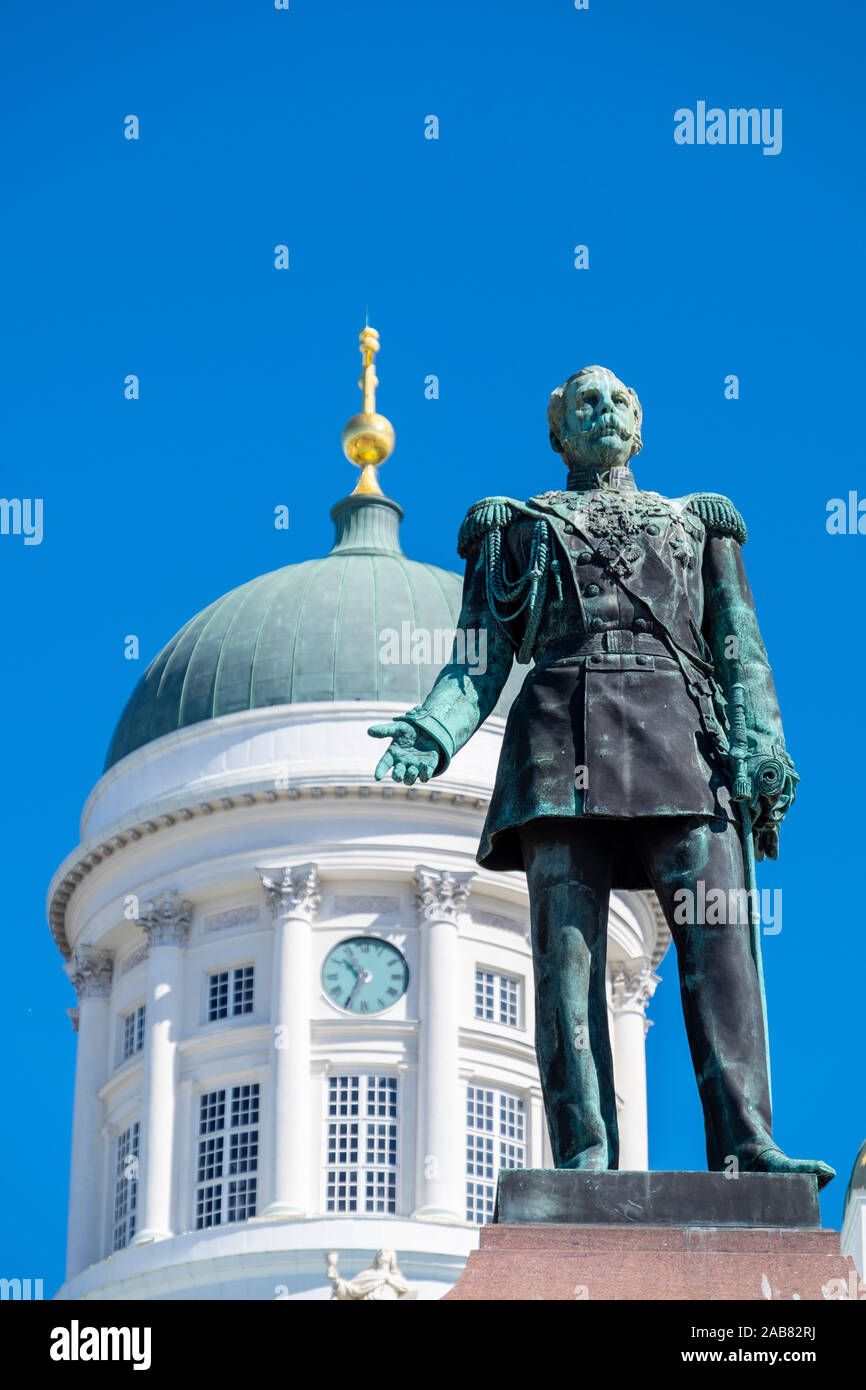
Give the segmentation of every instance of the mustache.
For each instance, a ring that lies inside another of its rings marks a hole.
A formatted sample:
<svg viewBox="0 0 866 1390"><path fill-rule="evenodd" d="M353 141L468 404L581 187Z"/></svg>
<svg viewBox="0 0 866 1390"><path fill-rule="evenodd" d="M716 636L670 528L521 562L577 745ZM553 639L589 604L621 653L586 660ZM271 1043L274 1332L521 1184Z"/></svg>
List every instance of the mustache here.
<svg viewBox="0 0 866 1390"><path fill-rule="evenodd" d="M582 432L592 440L613 432L624 440L630 439L633 431L615 416L604 416L587 427Z"/></svg>

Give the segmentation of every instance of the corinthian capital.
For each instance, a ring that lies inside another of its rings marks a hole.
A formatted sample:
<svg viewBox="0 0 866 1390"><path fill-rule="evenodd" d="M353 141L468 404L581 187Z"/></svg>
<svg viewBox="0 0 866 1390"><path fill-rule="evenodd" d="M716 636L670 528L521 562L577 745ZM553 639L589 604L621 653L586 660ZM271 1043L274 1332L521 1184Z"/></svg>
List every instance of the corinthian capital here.
<svg viewBox="0 0 866 1390"><path fill-rule="evenodd" d="M475 876L473 872L455 873L437 870L420 865L416 867L415 882L415 898L417 910L422 921L444 921L456 924L459 915L465 910L471 883Z"/></svg>
<svg viewBox="0 0 866 1390"><path fill-rule="evenodd" d="M307 863L293 867L286 866L276 869L257 869L263 885L272 914L275 919L288 916L299 917L311 921L320 902L318 866L314 863Z"/></svg>
<svg viewBox="0 0 866 1390"><path fill-rule="evenodd" d="M191 923L192 903L183 899L171 890L164 890L153 899L141 905L137 923L144 930L149 947L169 945L184 946L188 938Z"/></svg>
<svg viewBox="0 0 866 1390"><path fill-rule="evenodd" d="M113 968L112 958L108 952L90 947L82 946L75 950L71 963L67 968L67 972L76 992L79 1003L85 998L108 998L110 994Z"/></svg>
<svg viewBox="0 0 866 1390"><path fill-rule="evenodd" d="M648 959L641 957L632 960L613 962L608 966L611 985L611 1001L614 1012L630 1011L645 1014L648 1003L652 997L660 980L659 976L654 973Z"/></svg>

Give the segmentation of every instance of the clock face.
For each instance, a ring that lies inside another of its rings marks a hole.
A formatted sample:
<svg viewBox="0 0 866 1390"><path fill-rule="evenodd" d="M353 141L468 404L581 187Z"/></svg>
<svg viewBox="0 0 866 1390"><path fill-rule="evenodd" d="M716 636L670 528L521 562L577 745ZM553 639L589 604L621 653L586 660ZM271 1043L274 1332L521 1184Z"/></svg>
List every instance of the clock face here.
<svg viewBox="0 0 866 1390"><path fill-rule="evenodd" d="M329 952L322 969L322 985L329 999L339 1008L354 1014L378 1014L391 1007L402 997L408 987L409 975L408 966L401 952L389 942L375 937L355 937L342 942Z"/></svg>

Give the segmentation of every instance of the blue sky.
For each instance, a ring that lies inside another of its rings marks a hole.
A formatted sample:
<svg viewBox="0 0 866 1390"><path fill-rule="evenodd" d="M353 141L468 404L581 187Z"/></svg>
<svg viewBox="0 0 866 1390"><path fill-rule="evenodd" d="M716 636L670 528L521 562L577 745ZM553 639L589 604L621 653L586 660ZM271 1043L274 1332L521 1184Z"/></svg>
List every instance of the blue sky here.
<svg viewBox="0 0 866 1390"><path fill-rule="evenodd" d="M355 484L338 444L342 422L359 407L357 337L366 305L382 337L379 403L397 427L398 445L382 484L405 507L404 546L410 555L456 569L455 532L468 504L491 492L522 496L560 484L563 466L548 447L545 414L549 390L586 362L608 364L640 393L645 415L638 483L672 496L703 488L731 494L752 531L745 556L802 786L775 864L760 869L761 886L783 889L783 931L765 940L777 1138L793 1154L826 1158L841 1174L823 1197L824 1222L838 1227L846 1178L866 1128L862 1019L861 834L855 810L864 666L860 604L866 536L826 534L827 500L865 487L862 461L863 11L839 0L732 0L723 6L619 0L443 3L292 1L288 12L265 0L48 4L5 10L2 47L3 167L2 495L44 500L42 545L0 535L4 603L2 699L7 999L2 1013L6 1138L0 1149L6 1230L0 1237L3 1273L61 1282L75 1042L63 1010L75 1002L43 918L50 874L76 842L79 810L98 775L115 720L145 664L193 613L244 579L329 548L329 506ZM648 1054L653 1167L702 1167L700 1108L686 1050L673 959L652 1004ZM706 105L783 109L783 150L674 144L674 111ZM142 662L124 661L123 638L139 635ZM277 504L290 506L289 531L272 528ZM140 140L122 138L126 115L140 117ZM274 270L274 246L289 246L290 270ZM123 399L127 374L140 376L140 400ZM573 268L575 245L589 246L589 270ZM440 399L424 399L427 374L440 377ZM724 399L724 378L739 377L740 399ZM423 138L429 114L439 117L439 140Z"/></svg>

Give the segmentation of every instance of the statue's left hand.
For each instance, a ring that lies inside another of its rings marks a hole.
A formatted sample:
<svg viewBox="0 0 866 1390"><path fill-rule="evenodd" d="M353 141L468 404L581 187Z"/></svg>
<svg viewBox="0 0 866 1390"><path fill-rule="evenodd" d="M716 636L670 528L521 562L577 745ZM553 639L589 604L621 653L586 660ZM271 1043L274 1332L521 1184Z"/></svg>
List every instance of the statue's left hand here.
<svg viewBox="0 0 866 1390"><path fill-rule="evenodd" d="M783 770L781 785L777 783L773 791L758 794L752 806L753 835L756 860L778 858L780 826L795 797L798 778L792 764ZM761 784L758 778L758 789Z"/></svg>
<svg viewBox="0 0 866 1390"><path fill-rule="evenodd" d="M753 828L753 836L755 851L755 858L760 862L766 858L775 860L778 856L779 838L779 830L778 825Z"/></svg>

